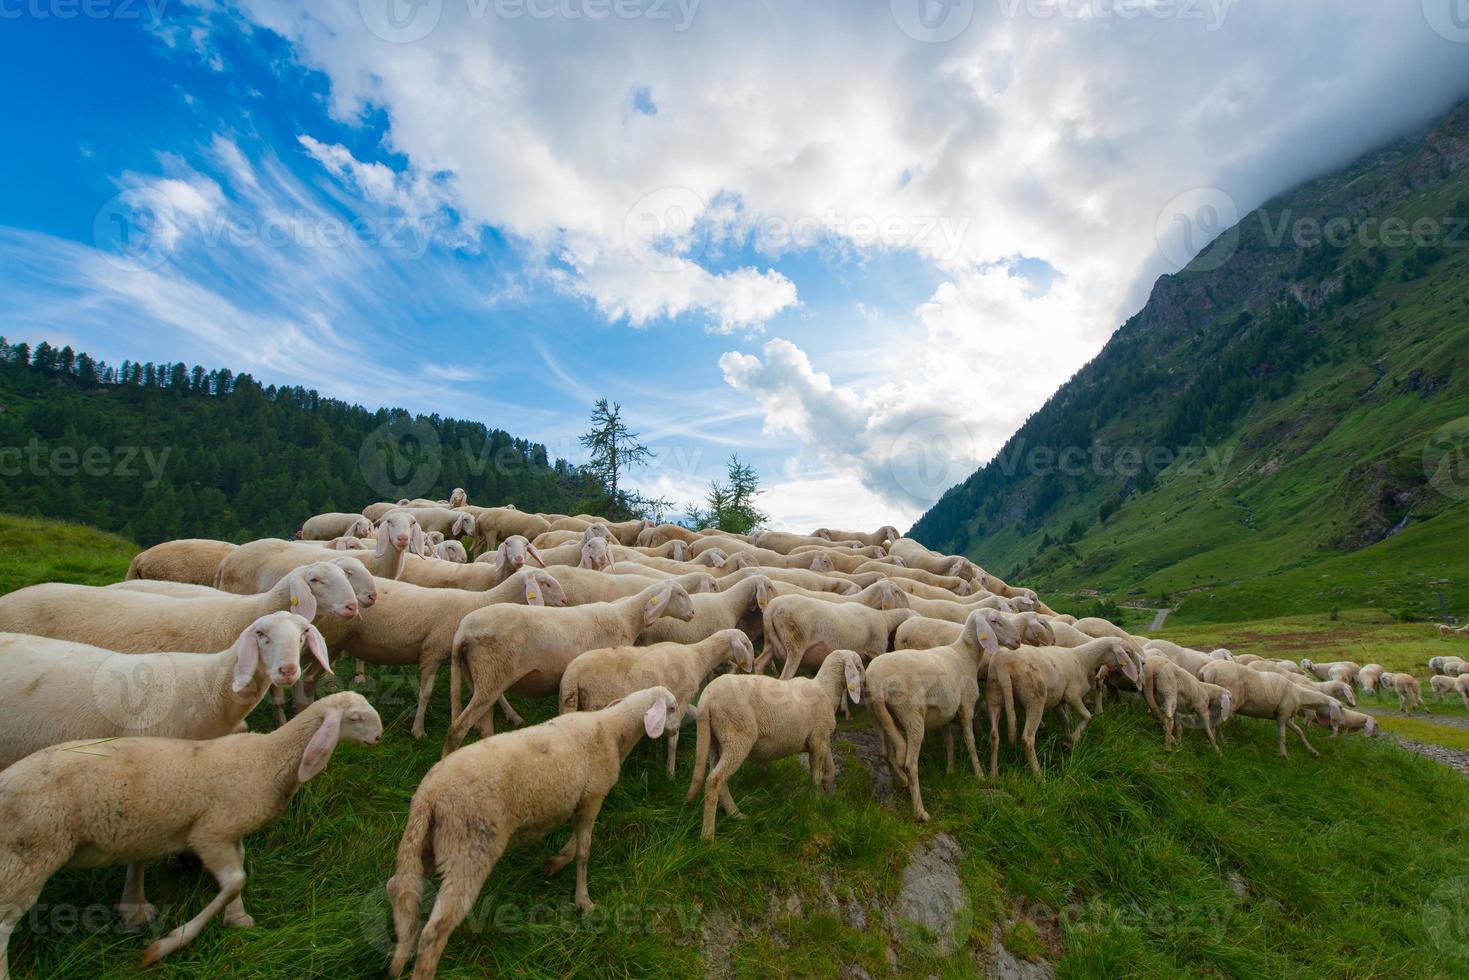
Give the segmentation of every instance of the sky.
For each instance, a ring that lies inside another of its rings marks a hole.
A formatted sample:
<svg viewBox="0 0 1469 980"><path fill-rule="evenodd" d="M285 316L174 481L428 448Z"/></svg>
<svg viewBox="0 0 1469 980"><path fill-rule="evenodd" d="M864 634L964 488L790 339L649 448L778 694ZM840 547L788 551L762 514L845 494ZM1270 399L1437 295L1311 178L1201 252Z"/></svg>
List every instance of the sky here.
<svg viewBox="0 0 1469 980"><path fill-rule="evenodd" d="M1428 122L1469 95L1469 0L804 0L0 0L0 62L7 150L0 158L0 334L73 346L108 360L186 361L310 387L351 402L482 420L580 462L577 438L595 398L617 400L657 458L632 481L647 495L697 502L732 452L757 467L773 527L906 525L987 458L1144 303L1157 276L1179 271L1225 219Z"/></svg>

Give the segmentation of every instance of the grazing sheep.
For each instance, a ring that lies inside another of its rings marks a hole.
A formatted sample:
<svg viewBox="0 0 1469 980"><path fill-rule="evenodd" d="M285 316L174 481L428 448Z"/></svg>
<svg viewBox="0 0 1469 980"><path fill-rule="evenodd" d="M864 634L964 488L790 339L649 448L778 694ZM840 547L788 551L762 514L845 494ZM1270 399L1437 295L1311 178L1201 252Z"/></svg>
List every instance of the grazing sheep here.
<svg viewBox="0 0 1469 980"><path fill-rule="evenodd" d="M298 530L296 536L301 541L331 541L341 537L364 538L371 534L373 522L361 514L335 513L327 513L314 516L306 520Z"/></svg>
<svg viewBox="0 0 1469 980"><path fill-rule="evenodd" d="M94 646L26 634L0 633L0 671L6 683L0 687L0 770L40 748L75 739L140 735L208 740L232 732L261 701L271 684L292 685L301 672L300 654L303 642L324 667L328 656L321 634L304 617L282 610L256 619L225 650L207 654L194 652L122 653Z"/></svg>
<svg viewBox="0 0 1469 980"><path fill-rule="evenodd" d="M975 566L965 558L938 554L911 538L901 537L889 542L886 546L889 554L901 558L909 569L922 570L938 576L953 577L972 582L978 578Z"/></svg>
<svg viewBox="0 0 1469 980"><path fill-rule="evenodd" d="M1363 692L1376 694L1379 690L1380 680L1385 670L1381 664L1369 663L1361 668L1358 674L1358 684Z"/></svg>
<svg viewBox="0 0 1469 980"><path fill-rule="evenodd" d="M165 580L201 585L213 585L219 564L238 547L228 542L205 539L183 539L160 543L138 554L132 559L125 577L129 580L142 579Z"/></svg>
<svg viewBox="0 0 1469 980"><path fill-rule="evenodd" d="M377 520L379 524L395 515L406 514L412 518L417 525L424 533L437 532L443 534L445 539L456 539L463 535L473 534L475 527L475 517L464 510L457 510L436 506L429 507L400 507L389 511Z"/></svg>
<svg viewBox="0 0 1469 980"><path fill-rule="evenodd" d="M32 586L0 597L0 630L66 640L126 653L188 652L211 653L231 646L255 620L276 611L297 611L327 633L337 628L332 618L352 619L359 614L359 600L346 574L335 563L319 562L290 571L268 592L245 596L229 594L186 599L138 591L54 583Z"/></svg>
<svg viewBox="0 0 1469 980"><path fill-rule="evenodd" d="M1456 685L1460 679L1469 680L1469 676L1465 678L1453 678L1445 676L1436 675L1429 678L1431 690L1441 704L1447 694L1456 692Z"/></svg>
<svg viewBox="0 0 1469 980"><path fill-rule="evenodd" d="M1134 636L1126 631L1107 620L1097 617L1084 617L1071 624L1078 630L1094 638L1112 637L1121 638L1130 638ZM1135 637L1145 645L1153 641L1146 637L1139 636Z"/></svg>
<svg viewBox="0 0 1469 980"><path fill-rule="evenodd" d="M679 734L685 712L693 710L693 702L705 680L718 665L727 662L734 670L753 670L754 646L741 630L732 628L719 631L696 643L688 644L673 642L595 649L574 658L562 676L558 706L560 713L601 709L636 691L652 687L662 687L672 691L679 706L669 727L667 742L667 775L673 780Z"/></svg>
<svg viewBox="0 0 1469 980"><path fill-rule="evenodd" d="M575 904L584 912L594 909L586 884L593 826L604 799L619 779L621 765L642 737L659 738L677 707L672 693L663 687L640 691L603 710L567 714L538 725L486 739L447 756L426 773L413 796L393 875L387 884L397 942L387 974L397 978L417 948L413 978L433 978L449 936L468 913L490 872L508 846L536 841L568 820L574 825L566 845L545 867L548 876L576 860ZM425 878L432 868L441 878L431 913L419 932L419 915Z"/></svg>
<svg viewBox="0 0 1469 980"><path fill-rule="evenodd" d="M1187 670L1157 650L1150 650L1145 654L1142 676L1142 690L1150 710L1163 728L1165 735L1165 750L1181 744L1181 722L1176 715L1180 703L1201 722L1216 753L1222 755L1216 734L1218 727L1228 720L1232 707L1232 696L1226 689L1200 680Z"/></svg>
<svg viewBox="0 0 1469 980"><path fill-rule="evenodd" d="M720 631L732 628L741 629L752 642L763 636L762 613L767 604L776 598L774 582L757 575L726 591L691 595L693 614L688 620L666 618L653 624L643 631L637 641L637 645L670 642L689 644L697 643Z"/></svg>
<svg viewBox="0 0 1469 980"><path fill-rule="evenodd" d="M1285 741L1286 727L1295 731L1310 754L1319 757L1319 753L1309 742L1293 716L1305 710L1312 711L1332 724L1341 723L1343 709L1338 701L1314 690L1293 683L1281 673L1266 672L1226 661L1214 661L1202 669L1200 680L1225 688L1231 695L1233 712L1237 715L1276 720L1278 728L1278 750L1281 757L1288 757Z"/></svg>
<svg viewBox="0 0 1469 980"><path fill-rule="evenodd" d="M693 774L686 801L691 802L704 790L702 837L711 840L715 835L716 805L734 819L744 819L728 790L728 780L747 758L761 763L806 752L813 785L830 790L837 775L831 745L836 725L836 708L847 699L860 703L863 679L861 657L854 651L840 650L829 653L813 678L776 679L763 675L721 675L710 682L699 699L696 720L696 751Z"/></svg>
<svg viewBox="0 0 1469 980"><path fill-rule="evenodd" d="M777 655L783 660L781 679L790 679L802 665L812 669L819 668L829 653L838 649L853 650L868 660L891 649L893 632L904 622L918 614L909 609L879 610L857 602L833 603L806 596L791 595L774 598L766 606L764 612L764 630L765 648L755 668L758 673Z"/></svg>
<svg viewBox="0 0 1469 980"><path fill-rule="evenodd" d="M1455 631L1454 627L1443 623L1438 623L1436 626L1438 631L1441 636L1451 636Z"/></svg>
<svg viewBox="0 0 1469 980"><path fill-rule="evenodd" d="M1021 635L995 610L984 609L973 612L965 623L962 643L925 650L898 650L875 658L867 669L867 684L873 717L881 737L884 754L896 782L908 788L913 816L918 822L927 822L930 817L923 804L919 782L918 762L924 736L930 728L943 727L948 773L953 770L953 725L959 726L977 778L983 778L974 735L974 713L980 692L978 677L983 661L996 655L1001 646L1013 649L1021 644Z"/></svg>
<svg viewBox="0 0 1469 980"><path fill-rule="evenodd" d="M1299 666L1307 673L1313 675L1315 679L1324 681L1331 680L1342 681L1350 685L1355 684L1361 668L1356 662L1346 661L1339 661L1327 663L1315 663L1309 659L1302 659Z"/></svg>
<svg viewBox="0 0 1469 980"><path fill-rule="evenodd" d="M1318 681L1304 676L1286 673L1287 679L1298 685L1312 689L1324 694L1352 707L1357 707L1357 702L1353 686L1344 680L1332 680Z"/></svg>
<svg viewBox="0 0 1469 980"><path fill-rule="evenodd" d="M1404 672L1382 674L1378 685L1391 691L1397 695L1399 702L1399 710L1403 713L1419 710L1431 713L1431 711L1422 700L1420 681L1412 675Z"/></svg>
<svg viewBox="0 0 1469 980"><path fill-rule="evenodd" d="M335 557L331 550L315 543L290 542L278 539L262 539L239 547L220 563L216 578L211 584L224 591L240 594L249 594L264 591L294 567ZM375 550L369 554L354 553L353 557L361 561L371 575L378 579L399 579L406 562L422 549L423 533L406 513L393 513L379 525Z"/></svg>
<svg viewBox="0 0 1469 980"><path fill-rule="evenodd" d="M1258 672L1265 673L1270 673L1283 676L1290 675L1304 677L1305 673L1299 665L1292 661L1277 659L1258 659L1249 662L1246 666Z"/></svg>
<svg viewBox="0 0 1469 980"><path fill-rule="evenodd" d="M443 752L445 756L458 748L471 727L478 726L483 737L493 735L492 705L508 690L534 697L557 694L565 667L578 655L593 648L631 645L643 631L665 616L687 621L695 615L693 600L683 588L671 582L659 582L634 595L613 602L558 609L504 605L477 610L461 619L451 647L451 723ZM461 677L467 675L474 688L469 704L459 711Z"/></svg>
<svg viewBox="0 0 1469 980"><path fill-rule="evenodd" d="M475 552L481 554L494 550L503 538L517 534L531 540L548 530L551 522L541 515L529 514L510 507L482 507L463 505L457 509L473 515L475 521L474 530Z"/></svg>
<svg viewBox="0 0 1469 980"><path fill-rule="evenodd" d="M1204 665L1217 659L1202 651L1186 648L1166 640L1152 639L1146 641L1143 646L1144 651L1153 651L1161 654L1197 678Z"/></svg>
<svg viewBox="0 0 1469 980"><path fill-rule="evenodd" d="M222 912L227 925L253 926L240 898L245 882L243 839L280 816L298 786L324 770L340 738L374 745L382 732L379 716L360 694L344 692L322 700L275 732L231 734L205 741L143 737L68 742L38 751L0 772L0 977L5 976L8 939L51 875L63 867L93 868L127 864L192 851L218 882L220 891L201 912L148 947L142 962L147 967L192 941L212 918ZM152 908L128 909L133 922L151 920Z"/></svg>
<svg viewBox="0 0 1469 980"><path fill-rule="evenodd" d="M1033 772L1039 774L1041 770L1035 749L1035 738L1044 709L1062 707L1068 746L1075 746L1093 716L1082 701L1100 669L1120 669L1135 685L1140 680L1129 647L1117 637L1102 637L1080 647L1024 647L1018 650L1002 650L992 659L987 684L987 699L991 722L991 779L998 779L999 730L1001 710L1005 712L1008 723L1008 741L1015 742L1017 706L1024 706L1026 713L1023 742L1027 760ZM1068 709L1076 711L1081 720L1075 730L1071 730Z"/></svg>
<svg viewBox="0 0 1469 980"><path fill-rule="evenodd" d="M1307 712L1316 723L1331 729L1333 738L1337 737L1343 729L1349 732L1363 730L1368 738L1377 738L1380 733L1380 726L1377 719L1367 714L1343 708L1340 721L1334 722L1313 711Z"/></svg>
<svg viewBox="0 0 1469 980"><path fill-rule="evenodd" d="M1461 675L1454 679L1454 691L1460 695L1464 702L1466 709L1469 709L1469 675Z"/></svg>
<svg viewBox="0 0 1469 980"><path fill-rule="evenodd" d="M1442 658L1442 671L1449 676L1459 676L1463 671L1466 665L1466 661L1459 657L1455 656L1447 656Z"/></svg>

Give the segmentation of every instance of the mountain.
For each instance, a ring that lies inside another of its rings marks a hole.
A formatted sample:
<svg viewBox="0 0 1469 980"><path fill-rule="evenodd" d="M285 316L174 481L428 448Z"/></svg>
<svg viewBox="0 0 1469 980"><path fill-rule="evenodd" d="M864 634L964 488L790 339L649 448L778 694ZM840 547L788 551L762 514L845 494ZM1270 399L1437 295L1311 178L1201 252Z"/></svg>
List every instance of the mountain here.
<svg viewBox="0 0 1469 980"><path fill-rule="evenodd" d="M368 410L298 387L263 386L248 375L176 364L125 363L118 370L68 348L8 343L0 336L0 509L85 523L150 545L166 538L200 536L240 541L291 534L304 519L318 512L356 511L367 501L421 496L446 497L455 486L464 486L472 504L514 503L525 509L574 512L585 493L585 478L577 468L549 458L545 447L474 422L410 414L401 409Z"/></svg>
<svg viewBox="0 0 1469 980"><path fill-rule="evenodd" d="M989 463L944 495L912 528L912 536L937 549L959 552L1044 592L1101 593L1178 607L1179 616L1216 621L1351 607L1379 607L1407 617L1469 616L1469 203L1469 110L1466 103L1433 128L1268 202L1212 242L1182 273L1159 278L1146 305L1018 431Z"/></svg>

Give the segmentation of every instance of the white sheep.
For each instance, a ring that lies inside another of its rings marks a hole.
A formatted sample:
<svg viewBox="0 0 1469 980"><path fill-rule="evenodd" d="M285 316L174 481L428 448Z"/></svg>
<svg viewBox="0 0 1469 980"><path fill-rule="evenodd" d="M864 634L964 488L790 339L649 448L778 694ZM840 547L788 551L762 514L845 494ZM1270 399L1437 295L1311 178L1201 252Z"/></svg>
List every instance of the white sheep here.
<svg viewBox="0 0 1469 980"><path fill-rule="evenodd" d="M1182 724L1177 715L1180 706L1200 721L1217 755L1222 754L1216 733L1219 727L1228 720L1232 710L1232 695L1225 688L1199 680L1195 675L1156 650L1147 650L1144 656L1141 687L1148 707L1163 728L1165 735L1165 750L1181 744Z"/></svg>
<svg viewBox="0 0 1469 980"><path fill-rule="evenodd" d="M718 665L725 663L748 672L753 668L754 646L741 630L732 628L719 631L696 643L663 642L644 646L624 646L590 650L573 659L562 676L558 704L559 713L600 709L636 691L652 687L665 687L673 693L679 706L671 723L667 743L667 775L674 779L678 739L685 712L692 711L694 701L704 681Z"/></svg>
<svg viewBox="0 0 1469 980"><path fill-rule="evenodd" d="M707 572L702 571L669 578L640 566L627 571L616 565L604 572L564 565L552 565L545 571L559 583L566 596L566 605L575 606L595 602L609 602L635 594L657 581L675 581L692 595L719 592L719 582Z"/></svg>
<svg viewBox="0 0 1469 980"><path fill-rule="evenodd" d="M1382 673L1379 682L1379 686L1395 693L1399 701L1399 710L1403 713L1419 710L1432 713L1422 700L1420 683L1417 678L1406 672Z"/></svg>
<svg viewBox="0 0 1469 980"><path fill-rule="evenodd" d="M1324 694L1352 707L1357 707L1357 702L1352 684L1340 679L1336 679L1320 681L1304 676L1287 673L1283 676L1297 685L1310 688Z"/></svg>
<svg viewBox="0 0 1469 980"><path fill-rule="evenodd" d="M1214 661L1201 670L1200 680L1226 688L1231 696L1233 714L1275 720L1278 727L1278 753L1287 758L1285 735L1287 726L1295 731L1310 755L1320 756L1294 718L1303 711L1312 711L1333 725L1342 723L1344 710L1338 701L1309 688L1293 683L1282 673L1254 670L1253 666L1224 661Z"/></svg>
<svg viewBox="0 0 1469 980"><path fill-rule="evenodd" d="M1331 680L1342 681L1350 685L1355 684L1361 667L1353 661L1338 661L1326 663L1316 663L1308 659L1302 659L1299 666L1306 672L1313 675L1315 679L1325 681Z"/></svg>
<svg viewBox="0 0 1469 980"><path fill-rule="evenodd" d="M943 728L948 772L953 772L953 725L959 726L977 778L983 777L974 736L974 712L980 693L978 678L983 663L996 655L1002 645L1012 649L1022 644L1019 632L996 610L984 609L973 612L963 626L964 634L960 643L923 650L898 650L875 658L867 669L867 683L872 713L882 740L884 754L897 784L908 787L914 820L927 823L929 816L922 802L918 764L922 743L928 728Z"/></svg>
<svg viewBox="0 0 1469 980"><path fill-rule="evenodd" d="M1381 664L1370 663L1363 666L1359 672L1357 680L1359 686L1363 692L1376 694L1379 690L1380 680L1385 671Z"/></svg>
<svg viewBox="0 0 1469 980"><path fill-rule="evenodd" d="M765 762L805 752L808 758L813 785L831 789L836 775L831 746L838 705L847 699L860 703L863 683L862 660L855 651L843 650L830 652L813 678L777 679L758 674L726 674L712 680L701 695L696 714L696 753L691 784L685 800L691 802L704 790L702 837L714 838L717 805L736 820L743 818L728 789L728 780L747 758Z"/></svg>
<svg viewBox="0 0 1469 980"><path fill-rule="evenodd" d="M144 579L165 580L202 585L213 585L220 563L238 547L228 542L206 539L183 539L161 543L141 552L132 559L126 574L127 580Z"/></svg>
<svg viewBox="0 0 1469 980"><path fill-rule="evenodd" d="M558 693L562 674L573 658L590 649L631 645L643 631L665 616L687 621L695 615L692 600L683 588L671 582L659 582L634 595L616 601L559 609L502 605L477 610L461 619L452 643L450 684L451 722L444 749L445 756L458 748L471 727L478 726L482 736L493 735L492 705L508 691L534 698ZM460 680L467 675L474 688L470 702L460 711Z"/></svg>
<svg viewBox="0 0 1469 980"><path fill-rule="evenodd" d="M756 667L757 673L776 656L783 660L781 679L789 679L802 666L817 669L831 651L839 649L853 650L868 660L892 649L892 635L902 623L917 616L912 610L904 608L881 610L856 602L833 603L806 596L791 595L777 597L768 603L764 611L765 649Z"/></svg>
<svg viewBox="0 0 1469 980"><path fill-rule="evenodd" d="M765 577L755 576L726 591L691 595L693 614L688 620L666 618L653 624L641 633L638 639L638 645L666 642L689 644L696 643L720 631L731 628L741 629L752 641L759 639L762 633L762 613L767 604L776 598L774 583Z"/></svg>
<svg viewBox="0 0 1469 980"><path fill-rule="evenodd" d="M330 541L343 537L363 538L371 534L373 522L363 515L333 512L316 515L306 520L297 531L296 537L303 541Z"/></svg>
<svg viewBox="0 0 1469 980"><path fill-rule="evenodd" d="M295 566L332 559L331 549L316 543L286 541L278 539L262 539L239 547L221 562L212 585L224 591L247 594L264 591ZM402 513L396 513L384 519L378 527L376 548L370 553L354 553L353 557L361 561L373 577L380 579L399 579L406 559L420 552L423 545L423 533L410 516Z"/></svg>
<svg viewBox="0 0 1469 980"><path fill-rule="evenodd" d="M584 912L594 909L586 884L593 826L604 799L619 779L622 763L643 737L659 738L677 706L672 693L663 687L640 691L600 711L569 713L538 725L488 738L450 754L427 772L414 793L387 892L393 911L396 945L387 974L398 978L410 957L417 953L413 976L422 980L433 977L449 936L468 913L491 871L508 846L537 840L568 820L574 825L566 846L545 866L548 876L576 861L575 902ZM430 915L420 930L419 919L424 883L431 868L437 871L441 880Z"/></svg>
<svg viewBox="0 0 1469 980"><path fill-rule="evenodd" d="M233 734L205 741L144 737L74 741L40 750L0 772L0 978L8 975L6 955L9 938L50 877L60 868L98 868L193 852L219 883L219 892L201 912L148 947L142 962L147 967L193 940L213 916L222 912L227 925L253 926L240 898L246 880L242 839L280 816L298 786L324 770L340 738L371 745L381 736L381 721L371 705L357 693L344 692L322 700L275 732ZM152 909L132 909L134 921L152 918Z"/></svg>
<svg viewBox="0 0 1469 980"><path fill-rule="evenodd" d="M831 541L854 540L860 541L865 545L880 545L884 546L900 537L897 528L890 525L885 525L874 532L860 532L826 528L819 528L812 532L813 536Z"/></svg>

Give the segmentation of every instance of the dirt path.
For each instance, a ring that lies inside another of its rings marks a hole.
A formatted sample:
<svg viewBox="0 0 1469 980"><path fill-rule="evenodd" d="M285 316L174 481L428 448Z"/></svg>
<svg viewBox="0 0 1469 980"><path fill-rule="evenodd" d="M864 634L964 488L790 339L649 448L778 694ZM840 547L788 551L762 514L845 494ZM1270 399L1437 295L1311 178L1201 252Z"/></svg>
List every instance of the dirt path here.
<svg viewBox="0 0 1469 980"><path fill-rule="evenodd" d="M1462 730L1469 730L1469 717L1434 714L1427 714L1415 713L1411 715L1403 715L1395 708L1386 706L1360 705L1358 709L1366 713L1380 718L1403 717L1444 727Z"/></svg>
<svg viewBox="0 0 1469 980"><path fill-rule="evenodd" d="M1149 633L1156 632L1162 628L1168 616L1175 609L1169 608L1164 608L1159 610L1148 628Z"/></svg>
<svg viewBox="0 0 1469 980"><path fill-rule="evenodd" d="M1469 780L1469 752L1444 747L1415 741L1394 735L1390 737L1403 748L1454 769Z"/></svg>

